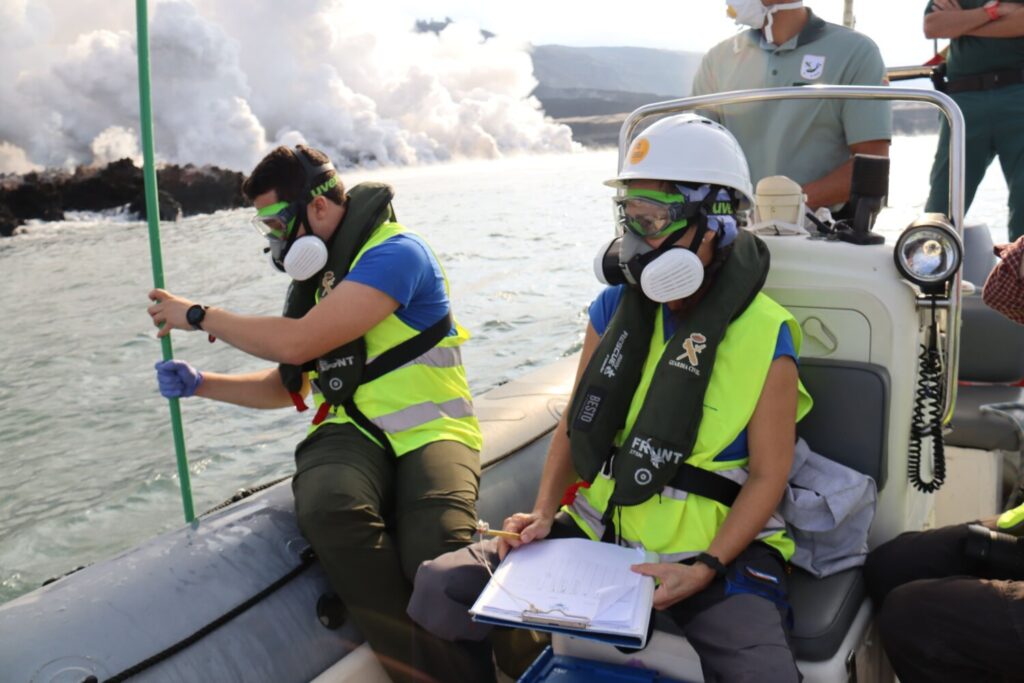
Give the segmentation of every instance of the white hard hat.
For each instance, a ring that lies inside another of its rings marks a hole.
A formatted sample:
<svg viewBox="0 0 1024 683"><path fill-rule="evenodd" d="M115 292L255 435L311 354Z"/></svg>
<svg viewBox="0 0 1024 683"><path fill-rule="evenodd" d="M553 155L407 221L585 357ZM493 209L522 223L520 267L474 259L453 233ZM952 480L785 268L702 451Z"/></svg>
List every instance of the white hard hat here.
<svg viewBox="0 0 1024 683"><path fill-rule="evenodd" d="M694 184L708 184L733 188L741 197L741 209L746 209L753 205L753 193L748 164L739 143L730 131L720 124L699 115L689 113L664 118L654 123L633 140L618 176L604 183L610 187L624 188L627 181L638 179L661 180Z"/></svg>

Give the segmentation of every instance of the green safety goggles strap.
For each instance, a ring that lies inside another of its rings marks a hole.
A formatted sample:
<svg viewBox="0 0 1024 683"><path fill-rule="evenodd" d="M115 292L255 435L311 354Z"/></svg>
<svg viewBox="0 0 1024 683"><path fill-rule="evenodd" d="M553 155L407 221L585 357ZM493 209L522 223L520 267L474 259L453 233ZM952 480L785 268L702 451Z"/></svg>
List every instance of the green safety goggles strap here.
<svg viewBox="0 0 1024 683"><path fill-rule="evenodd" d="M340 176L335 173L326 181L314 187L310 191L310 199L314 199L332 189L338 185L340 181Z"/></svg>
<svg viewBox="0 0 1024 683"><path fill-rule="evenodd" d="M629 188L626 192L626 197L640 197L654 200L666 204L684 204L688 201L684 194L676 193L669 193L653 190L634 188Z"/></svg>

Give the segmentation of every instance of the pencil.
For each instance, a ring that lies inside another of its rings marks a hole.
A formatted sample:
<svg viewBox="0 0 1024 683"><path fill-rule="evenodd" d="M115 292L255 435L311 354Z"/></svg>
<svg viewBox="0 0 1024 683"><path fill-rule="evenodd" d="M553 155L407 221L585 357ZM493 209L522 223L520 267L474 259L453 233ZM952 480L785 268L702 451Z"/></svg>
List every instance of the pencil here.
<svg viewBox="0 0 1024 683"><path fill-rule="evenodd" d="M514 532L508 531L487 529L482 532L485 534L502 538L513 539L519 539L521 534Z"/></svg>

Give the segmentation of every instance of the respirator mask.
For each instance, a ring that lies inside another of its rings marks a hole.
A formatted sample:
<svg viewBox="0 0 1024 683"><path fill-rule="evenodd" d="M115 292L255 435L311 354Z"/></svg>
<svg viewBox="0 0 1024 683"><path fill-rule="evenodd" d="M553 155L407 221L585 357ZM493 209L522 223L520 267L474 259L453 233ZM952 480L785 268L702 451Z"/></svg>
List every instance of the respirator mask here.
<svg viewBox="0 0 1024 683"><path fill-rule="evenodd" d="M716 192L706 185L696 189L680 185L676 194L647 190L629 189L625 195L614 198L617 225L620 235L601 247L594 261L595 274L600 282L610 285L628 284L640 287L646 297L660 303L686 298L698 290L704 279L704 266L696 253L708 230L718 234L718 249L727 246L735 239L737 228L733 213L734 202L728 190L721 189ZM688 248L676 247L677 243L690 225L696 225L696 231ZM661 237L666 239L656 248L652 247L646 240Z"/></svg>
<svg viewBox="0 0 1024 683"><path fill-rule="evenodd" d="M797 9L803 7L802 0L766 7L761 0L727 0L728 14L737 24L747 26L756 29L763 29L765 37L769 43L774 43L774 37L772 32L773 14L781 10Z"/></svg>

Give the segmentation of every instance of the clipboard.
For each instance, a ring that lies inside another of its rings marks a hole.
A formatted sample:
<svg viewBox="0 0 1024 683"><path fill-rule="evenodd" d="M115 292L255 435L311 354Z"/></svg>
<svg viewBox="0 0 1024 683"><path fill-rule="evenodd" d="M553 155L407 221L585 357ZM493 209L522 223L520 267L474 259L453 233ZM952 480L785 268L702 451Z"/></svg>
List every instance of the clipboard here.
<svg viewBox="0 0 1024 683"><path fill-rule="evenodd" d="M645 623L643 636L636 636L608 633L590 629L556 625L553 620L549 623L545 623L521 621L511 621L483 616L473 615L473 621L498 626L517 628L524 628L551 633L556 633L573 637L577 637L626 648L641 649L646 646L647 641L650 630L650 611L648 611L648 617Z"/></svg>
<svg viewBox="0 0 1024 683"><path fill-rule="evenodd" d="M646 644L650 627L655 580L632 572L629 568L634 563L658 561L655 553L583 539L555 539L538 541L512 551L498 568L470 611L473 619L480 623L537 630L596 640L624 647L641 648Z"/></svg>

